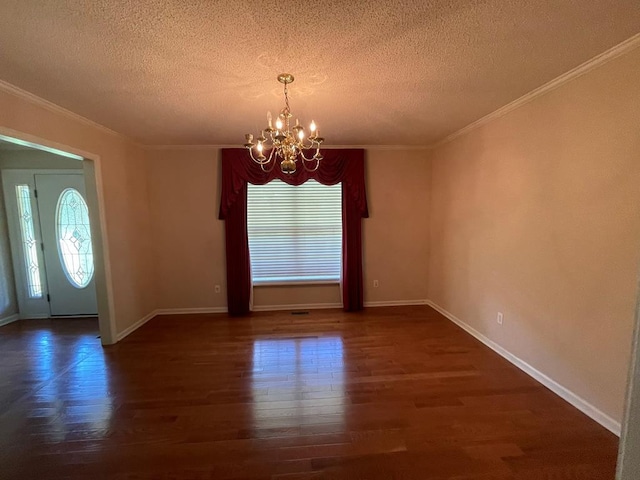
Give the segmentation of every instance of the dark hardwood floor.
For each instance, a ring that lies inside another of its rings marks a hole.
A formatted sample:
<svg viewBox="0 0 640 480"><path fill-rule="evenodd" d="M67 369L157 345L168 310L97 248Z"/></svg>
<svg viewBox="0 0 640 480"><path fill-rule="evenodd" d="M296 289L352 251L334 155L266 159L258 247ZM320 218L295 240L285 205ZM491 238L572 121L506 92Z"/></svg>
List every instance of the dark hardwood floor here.
<svg viewBox="0 0 640 480"><path fill-rule="evenodd" d="M374 308L355 315L333 310L312 311L307 315L264 313L233 320L224 315L158 316L117 345L103 349L99 343L96 320L22 321L0 328L0 479L9 479L387 479L500 479L541 480L614 479L617 438L428 307Z"/></svg>

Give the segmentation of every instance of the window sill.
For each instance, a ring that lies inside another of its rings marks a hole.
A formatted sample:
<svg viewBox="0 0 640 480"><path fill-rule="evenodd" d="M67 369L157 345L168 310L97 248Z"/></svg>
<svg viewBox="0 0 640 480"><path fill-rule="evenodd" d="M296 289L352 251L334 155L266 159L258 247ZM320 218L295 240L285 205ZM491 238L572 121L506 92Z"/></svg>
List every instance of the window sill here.
<svg viewBox="0 0 640 480"><path fill-rule="evenodd" d="M316 285L320 286L325 285L340 285L341 281L339 280L311 280L307 281L265 281L253 282L252 285L254 287L264 287L287 286L311 286Z"/></svg>

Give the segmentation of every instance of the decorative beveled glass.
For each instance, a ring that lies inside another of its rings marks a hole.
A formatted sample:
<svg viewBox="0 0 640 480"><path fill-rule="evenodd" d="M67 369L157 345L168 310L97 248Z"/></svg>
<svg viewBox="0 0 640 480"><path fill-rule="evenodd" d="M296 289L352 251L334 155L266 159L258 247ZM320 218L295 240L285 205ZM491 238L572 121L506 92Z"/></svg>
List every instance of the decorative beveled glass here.
<svg viewBox="0 0 640 480"><path fill-rule="evenodd" d="M94 264L88 208L80 192L72 188L67 188L61 194L58 201L56 212L56 233L59 256L63 271L71 284L76 288L85 288L91 281L94 271Z"/></svg>

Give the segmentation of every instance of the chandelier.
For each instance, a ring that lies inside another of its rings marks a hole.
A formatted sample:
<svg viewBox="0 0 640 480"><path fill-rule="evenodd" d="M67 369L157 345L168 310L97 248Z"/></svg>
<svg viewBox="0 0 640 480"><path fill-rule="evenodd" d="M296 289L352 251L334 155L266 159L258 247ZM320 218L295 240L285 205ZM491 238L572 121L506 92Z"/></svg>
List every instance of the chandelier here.
<svg viewBox="0 0 640 480"><path fill-rule="evenodd" d="M305 130L299 123L297 118L294 126L290 128L290 120L292 116L289 103L287 86L295 80L292 74L282 73L277 78L284 86L285 107L280 111L273 128L271 113L267 113L268 126L261 133L254 144L252 134L245 134L246 142L243 146L248 149L251 157L265 172L271 172L279 160L281 171L287 174L293 174L296 170L299 162L306 171L316 171L323 157L320 152L320 146L324 139L318 136L318 130L313 120L309 127L310 132L305 142Z"/></svg>

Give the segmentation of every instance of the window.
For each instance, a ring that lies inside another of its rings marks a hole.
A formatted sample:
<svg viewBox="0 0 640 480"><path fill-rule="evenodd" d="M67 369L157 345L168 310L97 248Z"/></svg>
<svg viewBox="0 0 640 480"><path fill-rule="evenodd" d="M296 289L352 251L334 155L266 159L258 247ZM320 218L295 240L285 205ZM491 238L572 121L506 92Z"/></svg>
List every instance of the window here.
<svg viewBox="0 0 640 480"><path fill-rule="evenodd" d="M254 284L339 282L341 274L342 231L342 209L341 184L329 186L310 180L299 186L291 186L279 180L274 180L264 185L248 185L247 218L252 280Z"/></svg>
<svg viewBox="0 0 640 480"><path fill-rule="evenodd" d="M94 272L94 267L90 228L87 204L79 192L72 188L67 188L60 195L57 206L56 234L58 242L58 251L64 273L71 284L77 288L85 288L91 280Z"/></svg>
<svg viewBox="0 0 640 480"><path fill-rule="evenodd" d="M39 264L37 250L37 243L34 230L34 223L32 214L30 189L28 185L16 185L15 187L19 218L21 241L23 250L27 285L28 298L42 298L42 289Z"/></svg>

